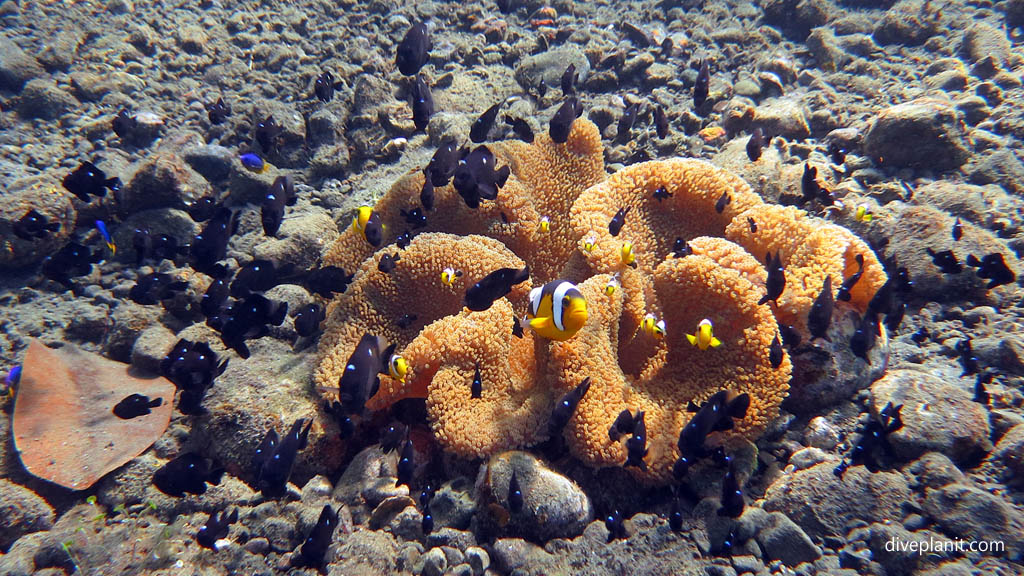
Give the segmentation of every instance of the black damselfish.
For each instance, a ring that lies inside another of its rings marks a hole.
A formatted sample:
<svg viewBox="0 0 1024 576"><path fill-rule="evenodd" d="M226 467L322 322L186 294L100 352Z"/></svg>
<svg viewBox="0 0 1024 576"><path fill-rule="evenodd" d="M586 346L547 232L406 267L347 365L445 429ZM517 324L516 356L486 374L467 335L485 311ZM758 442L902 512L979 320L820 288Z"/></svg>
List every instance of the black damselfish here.
<svg viewBox="0 0 1024 576"><path fill-rule="evenodd" d="M710 74L709 64L706 59L701 61L698 73L693 90L694 109L700 109L706 101L709 94Z"/></svg>
<svg viewBox="0 0 1024 576"><path fill-rule="evenodd" d="M478 399L482 397L482 378L480 372L479 365L475 366L474 375L471 385L471 398Z"/></svg>
<svg viewBox="0 0 1024 576"><path fill-rule="evenodd" d="M635 416L633 431L631 437L626 440L627 458L624 467L628 467L633 466L638 467L644 472L647 468L646 462L642 459L648 454L645 418L645 413L641 411Z"/></svg>
<svg viewBox="0 0 1024 576"><path fill-rule="evenodd" d="M413 25L407 32L397 47L396 64L400 72L406 76L416 75L429 59L429 53L431 46L430 34L424 22L420 22Z"/></svg>
<svg viewBox="0 0 1024 576"><path fill-rule="evenodd" d="M135 284L129 291L128 296L134 302L144 305L154 305L171 298L186 290L189 285L187 281L179 280L169 274L155 272L140 276Z"/></svg>
<svg viewBox="0 0 1024 576"><path fill-rule="evenodd" d="M461 153L457 143L453 140L445 140L438 147L424 171L425 175L431 182L434 187L440 187L448 184L459 164Z"/></svg>
<svg viewBox="0 0 1024 576"><path fill-rule="evenodd" d="M265 195L261 205L261 221L265 236L275 237L283 220L286 206L296 205L297 197L291 177L287 176L279 176L273 183L269 192Z"/></svg>
<svg viewBox="0 0 1024 576"><path fill-rule="evenodd" d="M254 133L255 139L265 153L274 152L279 148L281 136L283 129L276 121L272 115L268 115L263 121L257 123Z"/></svg>
<svg viewBox="0 0 1024 576"><path fill-rule="evenodd" d="M575 84L577 83L579 75L574 63L570 63L563 73L560 80L561 88L563 95L567 96L576 95Z"/></svg>
<svg viewBox="0 0 1024 576"><path fill-rule="evenodd" d="M406 223L414 230L427 226L427 218L422 209L418 207L407 211L404 209L400 209L400 213L403 217Z"/></svg>
<svg viewBox="0 0 1024 576"><path fill-rule="evenodd" d="M363 412L367 400L377 393L379 386L379 374L387 373L390 357L395 348L395 344L388 345L382 337L365 333L349 358L339 382L339 400L341 408L345 414L359 414Z"/></svg>
<svg viewBox="0 0 1024 576"><path fill-rule="evenodd" d="M564 144L568 139L574 120L581 116L583 111L583 106L574 96L566 100L559 108L549 122L549 135L554 143Z"/></svg>
<svg viewBox="0 0 1024 576"><path fill-rule="evenodd" d="M625 143L629 141L631 135L631 131L636 120L639 110L640 102L637 101L627 106L620 119L617 128L616 140L620 143Z"/></svg>
<svg viewBox="0 0 1024 576"><path fill-rule="evenodd" d="M769 349L769 360L773 369L777 369L782 363L784 356L783 348L778 335L775 335Z"/></svg>
<svg viewBox="0 0 1024 576"><path fill-rule="evenodd" d="M678 237L674 240L672 252L673 257L680 258L693 254L692 247L680 237Z"/></svg>
<svg viewBox="0 0 1024 576"><path fill-rule="evenodd" d="M258 487L265 498L274 498L282 496L286 493L287 483L292 471L296 457L298 452L306 447L309 433L312 423L312 419L307 420L300 418L294 422L289 431L280 441L275 429L270 429L259 446L253 458L253 468L258 471L257 480Z"/></svg>
<svg viewBox="0 0 1024 576"><path fill-rule="evenodd" d="M214 216L193 240L190 251L193 261L193 267L198 271L208 274L216 270L217 263L226 258L228 241L237 230L238 224L238 217L233 211L225 207L221 207Z"/></svg>
<svg viewBox="0 0 1024 576"><path fill-rule="evenodd" d="M704 441L711 432L731 430L734 426L733 421L745 418L750 402L750 397L747 393L738 394L730 390L721 390L710 397L682 429L678 441L678 447L682 455L692 459L705 455Z"/></svg>
<svg viewBox="0 0 1024 576"><path fill-rule="evenodd" d="M609 227L609 233L614 237L618 235L624 225L626 217L631 209L631 205L624 208L620 208L609 222L608 229Z"/></svg>
<svg viewBox="0 0 1024 576"><path fill-rule="evenodd" d="M560 434L573 415L579 403L586 394L590 387L591 381L589 377L585 377L583 381L572 390L564 395L555 406L548 421L548 433L550 438Z"/></svg>
<svg viewBox="0 0 1024 576"><path fill-rule="evenodd" d="M355 274L347 274L342 268L335 266L327 266L313 270L308 274L305 281L305 285L312 293L326 298L330 298L336 293L344 293L352 280Z"/></svg>
<svg viewBox="0 0 1024 576"><path fill-rule="evenodd" d="M877 316L874 313L866 312L851 337L850 342L850 347L853 354L870 364L868 353L873 348L876 343L880 330Z"/></svg>
<svg viewBox="0 0 1024 576"><path fill-rule="evenodd" d="M490 107L477 118L471 126L470 135L470 140L474 143L481 143L487 140L487 136L494 124L503 101L495 104Z"/></svg>
<svg viewBox="0 0 1024 576"><path fill-rule="evenodd" d="M230 514L226 510L211 513L206 523L200 527L195 536L196 541L201 547L213 550L217 550L217 542L227 537L230 525L236 523L239 517L237 507Z"/></svg>
<svg viewBox="0 0 1024 576"><path fill-rule="evenodd" d="M673 196L673 194L669 192L665 186L658 186L653 193L653 198L660 202L669 198Z"/></svg>
<svg viewBox="0 0 1024 576"><path fill-rule="evenodd" d="M761 157L762 150L766 143L763 131L761 127L756 127L751 134L746 145L746 152L750 161L755 162Z"/></svg>
<svg viewBox="0 0 1024 576"><path fill-rule="evenodd" d="M986 289L992 289L998 286L1011 283L1016 280L1016 274L1006 265L1002 253L996 252L984 256L980 260L970 254L967 259L967 264L972 267L977 268L977 272L978 277L989 280Z"/></svg>
<svg viewBox="0 0 1024 576"><path fill-rule="evenodd" d="M663 139L668 136L670 127L667 116L663 108L659 105L654 106L654 120L657 137Z"/></svg>
<svg viewBox="0 0 1024 576"><path fill-rule="evenodd" d="M731 197L727 192L723 192L722 194L716 202L715 209L718 214L722 214L727 205L731 202Z"/></svg>
<svg viewBox="0 0 1024 576"><path fill-rule="evenodd" d="M454 172L453 185L465 202L468 207L474 209L478 208L481 200L494 200L497 196L499 189L504 186L510 174L510 168L507 164L496 170L495 158L492 152L485 146L479 146L463 156Z"/></svg>
<svg viewBox="0 0 1024 576"><path fill-rule="evenodd" d="M848 278L844 279L834 298L841 301L851 301L851 294L850 292L862 276L864 269L864 260L863 255L858 254L854 257L858 265L858 270Z"/></svg>
<svg viewBox="0 0 1024 576"><path fill-rule="evenodd" d="M962 224L959 217L957 217L952 227L951 234L954 241L959 241L962 237L963 233L963 229Z"/></svg>
<svg viewBox="0 0 1024 576"><path fill-rule="evenodd" d="M850 466L862 463L872 472L876 472L880 468L875 453L878 448L891 450L888 440L888 434L900 429L903 425L900 413L902 405L893 406L890 401L880 412L878 418L870 417L866 423L859 429L859 436L850 453L847 460L842 461L832 472L841 479Z"/></svg>
<svg viewBox="0 0 1024 576"><path fill-rule="evenodd" d="M625 527L623 518L618 510L614 509L610 514L606 515L604 520L605 526L609 533L606 541L609 543L617 539L625 539L628 535Z"/></svg>
<svg viewBox="0 0 1024 576"><path fill-rule="evenodd" d="M60 230L60 222L49 222L45 216L34 209L30 209L12 226L14 234L19 238L30 241L47 237L49 234L54 233Z"/></svg>
<svg viewBox="0 0 1024 576"><path fill-rule="evenodd" d="M186 210L194 222L205 222L214 216L218 207L216 197L212 195L208 195L197 199L186 205Z"/></svg>
<svg viewBox="0 0 1024 576"><path fill-rule="evenodd" d="M392 254L383 254L380 259L377 267L380 272L389 273L393 271L397 265L397 263L400 259L400 254L396 252Z"/></svg>
<svg viewBox="0 0 1024 576"><path fill-rule="evenodd" d="M742 514L745 504L744 499L733 464L730 462L729 468L723 480L722 487L721 507L717 511L718 516L725 516L733 518L737 518Z"/></svg>
<svg viewBox="0 0 1024 576"><path fill-rule="evenodd" d="M182 497L187 493L198 495L204 494L207 489L206 483L218 485L224 472L223 468L214 466L213 462L196 453L189 452L174 459L156 471L153 477L153 483L162 493L176 497Z"/></svg>
<svg viewBox="0 0 1024 576"><path fill-rule="evenodd" d="M635 421L633 416L629 409L625 409L620 412L611 426L608 433L611 440L617 442L623 435L632 434L635 427Z"/></svg>
<svg viewBox="0 0 1024 576"><path fill-rule="evenodd" d="M940 252L936 252L927 246L926 251L932 259L933 264L939 268L942 273L949 274L960 274L964 268L955 255L951 250L945 250Z"/></svg>
<svg viewBox="0 0 1024 576"><path fill-rule="evenodd" d="M148 229L134 229L132 242L136 255L136 265L140 267L147 258L152 259L158 262L165 259L174 261L180 255L187 255L190 251L190 246L179 246L178 240L172 236L165 234L151 234ZM207 272L208 274L216 269Z"/></svg>
<svg viewBox="0 0 1024 576"><path fill-rule="evenodd" d="M252 292L261 292L271 289L279 283L279 272L272 261L263 259L257 259L241 267L237 272L230 286L230 296L238 298L244 297Z"/></svg>
<svg viewBox="0 0 1024 576"><path fill-rule="evenodd" d="M411 482L415 466L414 459L414 447L411 440L406 440L402 448L397 466L397 476L395 486L404 485L411 488Z"/></svg>
<svg viewBox="0 0 1024 576"><path fill-rule="evenodd" d="M830 340L827 334L831 321L834 304L831 276L827 276L824 282L821 290L815 299L808 314L807 326L812 338L823 338L826 340Z"/></svg>
<svg viewBox="0 0 1024 576"><path fill-rule="evenodd" d="M435 195L435 187L430 177L425 174L424 182L421 188L420 197L420 202L424 211L430 211L434 209Z"/></svg>
<svg viewBox="0 0 1024 576"><path fill-rule="evenodd" d="M330 102L333 98L335 91L343 87L344 83L339 81L335 81L333 74L329 71L325 71L317 76L314 85L314 93L317 99L325 103Z"/></svg>
<svg viewBox="0 0 1024 576"><path fill-rule="evenodd" d="M174 384L182 391L179 400L178 409L185 414L197 414L202 412L201 403L207 389L212 385L215 378L224 372L228 364L228 360L218 363L218 357L205 342L194 342L184 339L180 339L169 354L160 363L160 373Z"/></svg>
<svg viewBox="0 0 1024 576"><path fill-rule="evenodd" d="M519 139L531 144L534 141L535 135L530 123L523 118L506 115L504 118L506 124L508 124L512 129L514 133Z"/></svg>
<svg viewBox="0 0 1024 576"><path fill-rule="evenodd" d="M244 340L261 338L269 333L269 326L280 326L287 314L288 306L287 302L272 301L260 294L250 293L240 300L236 300L222 311L221 317L208 319L208 324L221 332L221 339L225 346L234 350L245 360L250 356L250 352Z"/></svg>
<svg viewBox="0 0 1024 576"><path fill-rule="evenodd" d="M508 492L508 498L509 512L515 514L522 511L524 504L524 496L515 470L513 470L510 478Z"/></svg>
<svg viewBox="0 0 1024 576"><path fill-rule="evenodd" d="M301 307L292 314L293 322L296 332L303 337L310 337L316 334L319 330L320 323L325 319L325 312L322 306L316 303L312 303Z"/></svg>
<svg viewBox="0 0 1024 576"><path fill-rule="evenodd" d="M385 428L381 435L380 444L382 452L387 454L393 451L397 451L402 445L403 440L408 437L408 426L400 423L394 423Z"/></svg>
<svg viewBox="0 0 1024 576"><path fill-rule="evenodd" d="M115 193L120 190L121 182L118 177L107 178L103 171L90 162L84 160L76 169L64 177L62 183L63 187L83 202L89 202L91 196L104 197L108 190Z"/></svg>
<svg viewBox="0 0 1024 576"><path fill-rule="evenodd" d="M785 288L786 282L785 271L780 259L780 251L776 251L774 258L769 250L766 256L767 277L766 286L766 294L759 300L758 304L762 305L770 301L775 302L781 295Z"/></svg>
<svg viewBox="0 0 1024 576"><path fill-rule="evenodd" d="M332 541L334 532L338 525L339 520L337 512L327 503L323 508L316 524L300 548L300 557L304 565L320 569L324 566L327 551Z"/></svg>
<svg viewBox="0 0 1024 576"><path fill-rule="evenodd" d="M42 274L47 278L58 282L67 286L71 285L71 278L87 275L91 273L93 264L103 259L100 253L93 253L89 247L76 242L70 242L54 254L44 259L41 269Z"/></svg>
<svg viewBox="0 0 1024 576"><path fill-rule="evenodd" d="M972 343L972 339L969 335L956 343L955 349L958 354L958 360L962 368L962 372L961 376L965 376L978 373L979 371L979 363L978 358L974 356Z"/></svg>
<svg viewBox="0 0 1024 576"><path fill-rule="evenodd" d="M156 398L152 400L147 396L139 394L133 394L126 397L116 404L112 411L118 418L126 420L150 414L152 408L161 406L163 402L163 398Z"/></svg>
<svg viewBox="0 0 1024 576"><path fill-rule="evenodd" d="M207 103L206 108L210 123L215 125L223 123L231 113L231 109L229 105L225 103L222 97L214 103Z"/></svg>
<svg viewBox="0 0 1024 576"><path fill-rule="evenodd" d="M494 302L510 293L513 287L529 279L530 272L529 266L525 266L521 269L509 268L501 268L492 272L471 286L466 291L464 301L466 307L472 311L484 311L490 308Z"/></svg>
<svg viewBox="0 0 1024 576"><path fill-rule="evenodd" d="M429 86L422 76L417 76L410 90L412 112L414 125L417 131L424 131L429 121L435 110L431 91Z"/></svg>

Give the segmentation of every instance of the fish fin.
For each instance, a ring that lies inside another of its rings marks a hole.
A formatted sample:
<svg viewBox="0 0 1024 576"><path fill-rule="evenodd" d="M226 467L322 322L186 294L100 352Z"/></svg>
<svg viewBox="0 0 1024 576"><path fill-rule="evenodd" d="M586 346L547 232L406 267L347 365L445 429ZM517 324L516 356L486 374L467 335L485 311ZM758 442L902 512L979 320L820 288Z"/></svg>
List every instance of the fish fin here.
<svg viewBox="0 0 1024 576"><path fill-rule="evenodd" d="M224 474L225 470L223 466L218 466L212 470L206 481L208 483L215 485L219 485Z"/></svg>
<svg viewBox="0 0 1024 576"><path fill-rule="evenodd" d="M535 317L528 320L528 323L531 328L536 331L542 330L551 326L553 322L551 317Z"/></svg>
<svg viewBox="0 0 1024 576"><path fill-rule="evenodd" d="M762 305L769 301L769 298L767 294L763 295L757 304Z"/></svg>
<svg viewBox="0 0 1024 576"><path fill-rule="evenodd" d="M977 257L972 254L969 254L966 260L967 264L972 267L981 267L981 261Z"/></svg>
<svg viewBox="0 0 1024 576"><path fill-rule="evenodd" d="M496 171L496 182L498 187L500 188L504 186L507 180L510 175L510 168L507 164Z"/></svg>
<svg viewBox="0 0 1024 576"><path fill-rule="evenodd" d="M710 346L713 347L717 347L721 345L721 341L717 338L716 337L712 337L710 341Z"/></svg>
<svg viewBox="0 0 1024 576"><path fill-rule="evenodd" d="M696 345L697 343L697 339L696 335L686 334L686 336L688 340L691 345Z"/></svg>

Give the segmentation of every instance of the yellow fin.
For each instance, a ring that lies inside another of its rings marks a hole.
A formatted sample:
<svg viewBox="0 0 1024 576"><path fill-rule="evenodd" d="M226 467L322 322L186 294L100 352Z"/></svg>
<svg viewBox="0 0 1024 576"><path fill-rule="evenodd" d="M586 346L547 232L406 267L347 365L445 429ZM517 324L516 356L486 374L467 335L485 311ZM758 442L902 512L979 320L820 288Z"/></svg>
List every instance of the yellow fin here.
<svg viewBox="0 0 1024 576"><path fill-rule="evenodd" d="M536 317L529 320L529 325L532 329L537 330L542 330L551 326L553 322L551 317Z"/></svg>
<svg viewBox="0 0 1024 576"><path fill-rule="evenodd" d="M686 334L686 336L691 345L696 345L697 343L697 339L696 335Z"/></svg>
<svg viewBox="0 0 1024 576"><path fill-rule="evenodd" d="M712 337L710 341L710 346L713 347L717 347L721 345L721 341L715 337Z"/></svg>

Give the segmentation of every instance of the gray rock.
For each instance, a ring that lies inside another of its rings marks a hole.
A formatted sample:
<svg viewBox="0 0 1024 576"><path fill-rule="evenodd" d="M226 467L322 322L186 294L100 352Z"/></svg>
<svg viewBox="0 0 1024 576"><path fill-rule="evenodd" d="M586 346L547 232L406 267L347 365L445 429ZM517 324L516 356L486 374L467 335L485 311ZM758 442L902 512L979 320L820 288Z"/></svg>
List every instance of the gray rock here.
<svg viewBox="0 0 1024 576"><path fill-rule="evenodd" d="M539 546L519 538L502 538L496 540L490 548L494 569L504 573L509 573L530 566L544 566L550 564L553 556Z"/></svg>
<svg viewBox="0 0 1024 576"><path fill-rule="evenodd" d="M780 560L787 566L792 567L804 562L812 562L820 557L821 553L804 531L784 514L778 512L774 512L769 515L769 524L756 534L756 540L768 558Z"/></svg>
<svg viewBox="0 0 1024 576"><path fill-rule="evenodd" d="M951 484L941 488L929 491L924 499L924 509L947 533L969 540L998 540L1004 542L1005 552L991 551L991 555L1007 555L1010 559L1024 554L1024 515L1003 498L974 487L961 484Z"/></svg>
<svg viewBox="0 0 1024 576"><path fill-rule="evenodd" d="M359 452L351 461L336 484L332 498L346 504L352 512L353 520L357 523L364 523L372 506L367 506L364 494L367 488L382 478L394 478L397 473L397 459L394 453L384 455L379 446L375 445L366 448Z"/></svg>
<svg viewBox="0 0 1024 576"><path fill-rule="evenodd" d="M119 198L119 210L126 215L145 210L168 207L179 208L213 192L210 185L199 173L195 171L177 154L160 153L146 160L139 168L124 188Z"/></svg>
<svg viewBox="0 0 1024 576"><path fill-rule="evenodd" d="M878 415L886 404L903 405L901 413L903 427L888 435L889 442L896 454L905 459L913 459L929 451L939 452L958 462L967 462L990 450L992 446L989 440L990 427L986 408L973 400L972 395L962 387L951 384L931 373L917 370L900 369L891 371L871 386L871 410Z"/></svg>
<svg viewBox="0 0 1024 576"><path fill-rule="evenodd" d="M791 455L788 463L792 465L798 470L805 469L826 461L835 461L834 456L825 452L818 448L810 447L799 450Z"/></svg>
<svg viewBox="0 0 1024 576"><path fill-rule="evenodd" d="M994 466L1002 480L1010 486L1019 487L1024 487L1024 424L1019 424L1007 432L997 443L994 451L989 457L989 462Z"/></svg>
<svg viewBox="0 0 1024 576"><path fill-rule="evenodd" d="M1024 194L1024 164L1014 154L1010 149L996 149L985 154L976 156L965 168L971 182L978 184L998 184L1008 190L1017 194Z"/></svg>
<svg viewBox="0 0 1024 576"><path fill-rule="evenodd" d="M188 147L182 150L182 156L192 169L211 182L220 182L229 176L232 165L236 160L236 156L228 148L217 145L200 145Z"/></svg>
<svg viewBox="0 0 1024 576"><path fill-rule="evenodd" d="M277 177L286 175L280 169L270 163L267 158L263 158L266 164L264 171L256 172L243 167L240 160L233 161L230 165L230 171L228 179L228 188L230 192L230 197L233 203L246 203L259 205Z"/></svg>
<svg viewBox="0 0 1024 576"><path fill-rule="evenodd" d="M812 419L808 424L805 433L805 441L806 445L828 451L832 450L838 444L840 439L839 432L832 423L823 417L819 416Z"/></svg>
<svg viewBox="0 0 1024 576"><path fill-rule="evenodd" d="M473 481L468 478L460 476L441 485L436 491L430 504L430 509L437 526L447 526L461 530L467 529L470 525L471 520L476 511L476 503L473 497Z"/></svg>
<svg viewBox="0 0 1024 576"><path fill-rule="evenodd" d="M798 42L804 41L812 29L822 26L829 20L830 5L826 2L821 0L769 0L763 4L765 24L779 27L789 39Z"/></svg>
<svg viewBox="0 0 1024 576"><path fill-rule="evenodd" d="M387 525L387 529L399 539L409 542L421 542L424 536L422 528L423 514L413 506L408 506L392 517Z"/></svg>
<svg viewBox="0 0 1024 576"><path fill-rule="evenodd" d="M974 22L963 34L962 50L971 62L978 62L989 57L994 57L1001 63L1007 63L1012 52L1012 46L1005 32L984 22Z"/></svg>
<svg viewBox="0 0 1024 576"><path fill-rule="evenodd" d="M1009 0L1000 4L1000 6L1005 15L1006 23L1012 26L1017 26L1024 25L1024 0Z"/></svg>
<svg viewBox="0 0 1024 576"><path fill-rule="evenodd" d="M458 530L448 527L437 528L426 537L426 546L430 548L444 546L454 548L460 550L464 550L477 544L476 538L472 532L462 530Z"/></svg>
<svg viewBox="0 0 1024 576"><path fill-rule="evenodd" d="M472 546L465 549L465 555L466 561L471 567L473 576L481 576L490 566L490 557L486 550L477 546Z"/></svg>
<svg viewBox="0 0 1024 576"><path fill-rule="evenodd" d="M385 526L389 525L398 514L410 507L415 508L415 501L407 495L388 496L374 508L368 520L367 525L371 530L378 530Z"/></svg>
<svg viewBox="0 0 1024 576"><path fill-rule="evenodd" d="M439 548L435 548L426 552L421 558L423 563L422 572L423 576L443 576L444 573L448 566L448 562L443 550Z"/></svg>
<svg viewBox="0 0 1024 576"><path fill-rule="evenodd" d="M335 241L339 234L337 224L325 211L318 209L314 211L293 215L286 212L276 238L265 237L255 246L253 251L255 258L271 260L278 266L289 264L293 266L296 272L309 270L316 267L319 263L321 253Z"/></svg>
<svg viewBox="0 0 1024 576"><path fill-rule="evenodd" d="M770 511L781 511L803 528L811 537L820 538L829 535L844 535L850 522L860 520L869 522L891 520L897 520L903 517L901 505L910 499L910 490L902 474L886 472L872 473L862 466L849 467L841 480L833 472L835 465L831 463L823 463L813 467L782 476L768 487L765 496L764 509Z"/></svg>
<svg viewBox="0 0 1024 576"><path fill-rule="evenodd" d="M0 550L7 550L17 539L26 534L50 529L53 525L55 518L54 510L45 500L29 489L5 479L0 478Z"/></svg>
<svg viewBox="0 0 1024 576"><path fill-rule="evenodd" d="M906 467L906 471L916 482L919 487L926 489L933 489L964 481L964 475L948 457L938 452L928 452Z"/></svg>
<svg viewBox="0 0 1024 576"><path fill-rule="evenodd" d="M0 37L0 89L18 92L28 81L44 75L45 71L36 58L24 51L13 41L5 35Z"/></svg>
<svg viewBox="0 0 1024 576"><path fill-rule="evenodd" d="M131 363L134 368L148 374L158 374L160 370L159 366L161 361L174 346L178 339L174 333L162 325L154 325L141 332L133 345L131 355Z"/></svg>
<svg viewBox="0 0 1024 576"><path fill-rule="evenodd" d="M574 482L551 470L533 455L525 452L511 451L493 456L486 465L481 467L476 483L479 521L486 523L495 521L480 502L495 502L504 509L508 510L508 488L513 470L522 489L524 503L522 511L511 515L506 531L543 542L553 538L569 538L579 535L593 518L594 510L589 498Z"/></svg>
<svg viewBox="0 0 1024 576"><path fill-rule="evenodd" d="M400 550L398 544L391 534L383 531L363 530L356 530L343 538L337 537L337 551L335 558L330 567L331 573L356 575L371 574L388 574L396 572L396 566L400 560Z"/></svg>
<svg viewBox="0 0 1024 576"><path fill-rule="evenodd" d="M925 6L925 0L899 0L877 22L873 35L875 40L882 44L891 44L900 43L910 45L922 44L938 32L940 20L932 16Z"/></svg>
<svg viewBox="0 0 1024 576"><path fill-rule="evenodd" d="M770 100L757 107L755 115L755 125L762 127L766 135L781 136L794 140L801 140L810 136L809 111L800 101L794 98L780 98Z"/></svg>
<svg viewBox="0 0 1024 576"><path fill-rule="evenodd" d="M200 224L196 223L184 210L176 208L159 208L136 212L127 217L113 233L114 242L119 247L118 258L125 262L136 262L137 255L133 247L133 236L136 229L149 230L151 236L167 235L176 239L180 247L191 243L193 238L201 229ZM155 266L159 263L151 259L145 262ZM181 256L187 251L182 250Z"/></svg>
<svg viewBox="0 0 1024 576"><path fill-rule="evenodd" d="M837 39L832 30L826 27L813 29L806 40L807 48L814 57L820 69L830 72L834 72L840 69L850 60L850 56L839 46Z"/></svg>
<svg viewBox="0 0 1024 576"><path fill-rule="evenodd" d="M875 117L865 135L864 152L878 163L887 166L925 168L941 171L954 169L962 165L971 155L962 122L958 118L955 108L948 102L931 98L923 98L885 109Z"/></svg>
<svg viewBox="0 0 1024 576"><path fill-rule="evenodd" d="M44 186L40 177L29 177L20 180L5 180L4 200L0 205L0 233L9 249L0 250L0 267L9 268L17 268L36 264L65 245L75 226L77 212L69 194L48 193L50 186ZM13 225L25 215L30 209L34 209L45 216L49 222L59 224L61 229L40 239L26 240L16 237L13 233Z"/></svg>
<svg viewBox="0 0 1024 576"><path fill-rule="evenodd" d="M304 485L301 492L303 502L309 504L315 504L325 500L329 499L333 491L333 487L328 478L322 475L317 475Z"/></svg>
<svg viewBox="0 0 1024 576"><path fill-rule="evenodd" d="M47 120L56 119L77 106L78 102L72 95L55 85L53 81L41 78L33 78L25 84L17 101L17 109L20 115L27 118L35 118Z"/></svg>
<svg viewBox="0 0 1024 576"><path fill-rule="evenodd" d="M871 551L872 559L884 567L887 575L909 575L916 569L923 556L918 552L892 545L892 542L908 543L915 541L922 543L929 541L926 536L913 533L897 523L874 523L869 528L868 546Z"/></svg>
<svg viewBox="0 0 1024 576"><path fill-rule="evenodd" d="M561 77L570 64L574 64L579 75L579 83L584 83L590 72L590 63L583 51L576 47L570 45L563 47L546 51L523 58L516 68L514 73L516 81L525 89L534 90L542 80L550 87L560 87Z"/></svg>

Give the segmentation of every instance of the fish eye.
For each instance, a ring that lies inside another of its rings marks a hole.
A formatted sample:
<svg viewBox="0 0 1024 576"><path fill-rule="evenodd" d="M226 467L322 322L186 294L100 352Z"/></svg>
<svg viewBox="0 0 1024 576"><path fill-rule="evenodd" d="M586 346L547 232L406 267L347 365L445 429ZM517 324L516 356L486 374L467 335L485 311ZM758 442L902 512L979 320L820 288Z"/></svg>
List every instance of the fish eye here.
<svg viewBox="0 0 1024 576"><path fill-rule="evenodd" d="M568 306L572 300L567 296L563 298L562 303L563 306Z"/></svg>

